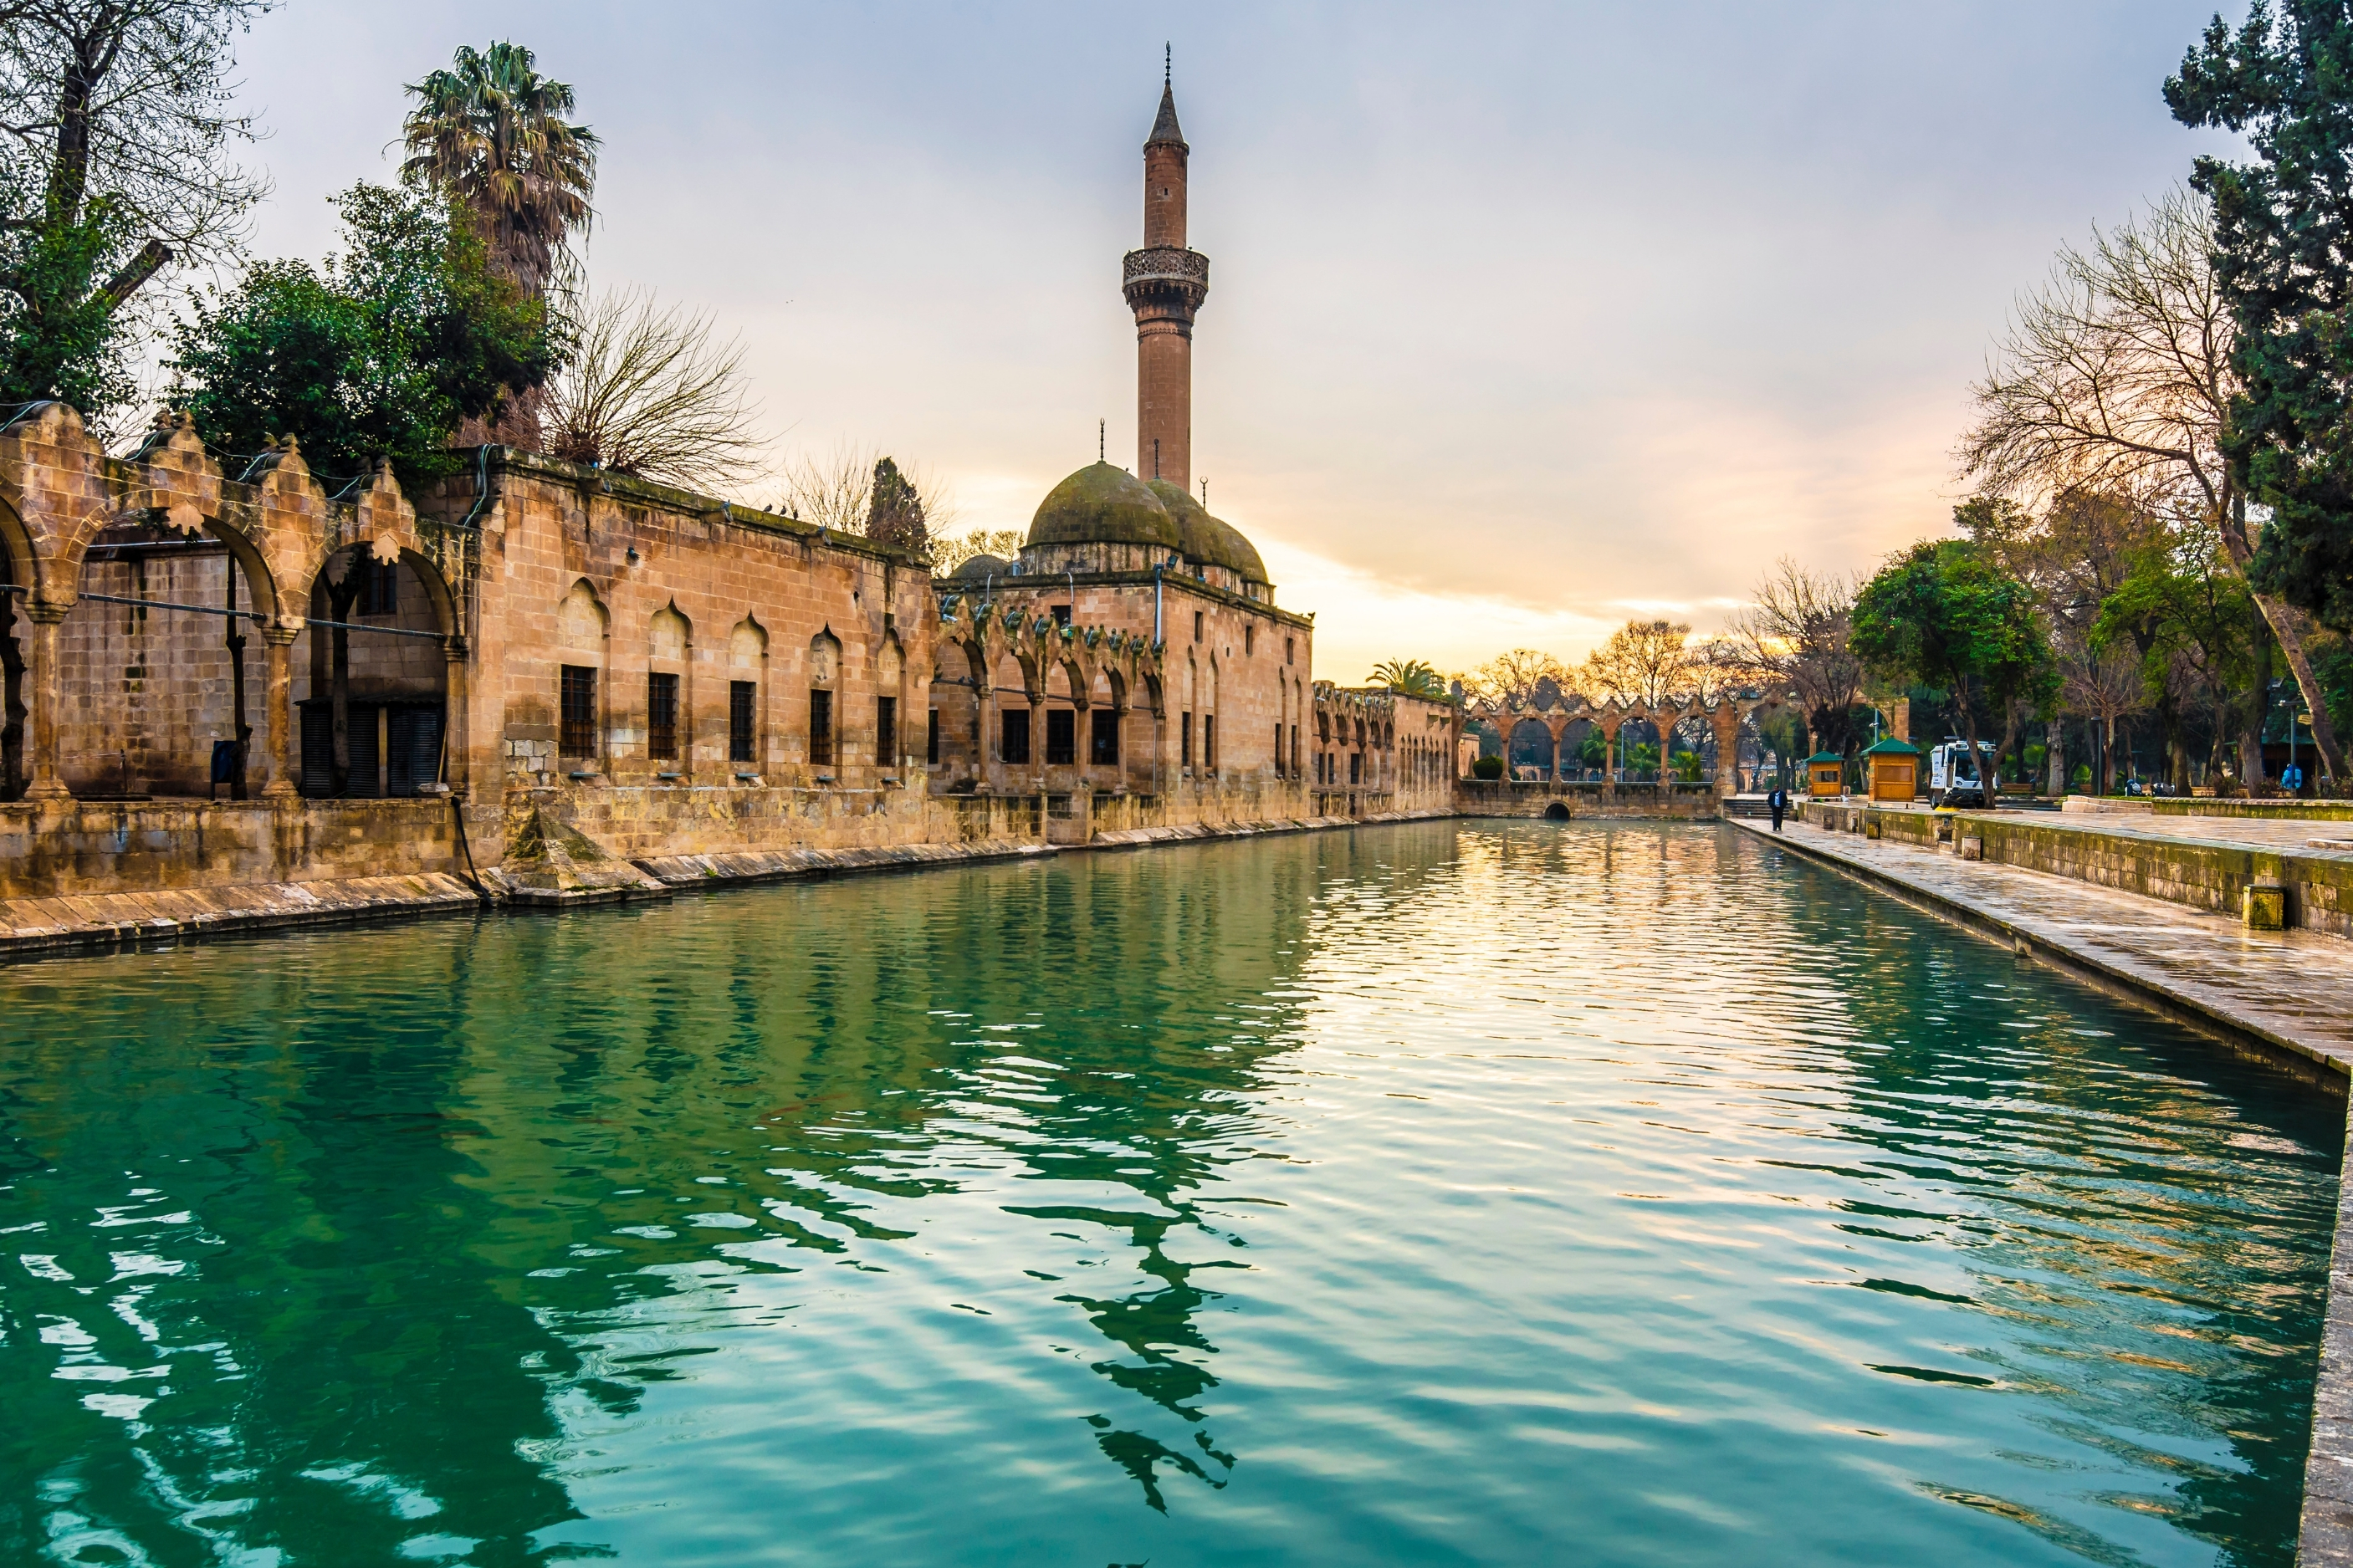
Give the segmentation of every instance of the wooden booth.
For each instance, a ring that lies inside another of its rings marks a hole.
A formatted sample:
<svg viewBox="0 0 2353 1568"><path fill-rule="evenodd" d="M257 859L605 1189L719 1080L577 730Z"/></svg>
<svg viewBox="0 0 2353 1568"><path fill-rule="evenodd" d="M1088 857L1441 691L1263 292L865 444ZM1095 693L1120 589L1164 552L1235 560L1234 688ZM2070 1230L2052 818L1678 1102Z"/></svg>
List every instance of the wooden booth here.
<svg viewBox="0 0 2353 1568"><path fill-rule="evenodd" d="M1862 752L1867 771L1868 798L1874 802L1910 803L1916 797L1920 751L1902 739L1891 736L1880 740Z"/></svg>
<svg viewBox="0 0 2353 1568"><path fill-rule="evenodd" d="M1844 794L1842 757L1824 749L1808 759L1809 795L1813 798L1837 798Z"/></svg>

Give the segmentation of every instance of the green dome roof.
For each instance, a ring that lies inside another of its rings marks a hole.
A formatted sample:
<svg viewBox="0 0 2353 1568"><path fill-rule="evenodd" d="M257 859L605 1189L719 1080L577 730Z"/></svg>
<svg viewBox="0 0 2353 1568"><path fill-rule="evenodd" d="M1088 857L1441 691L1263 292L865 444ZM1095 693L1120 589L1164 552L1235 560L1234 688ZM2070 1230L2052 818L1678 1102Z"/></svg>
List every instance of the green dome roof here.
<svg viewBox="0 0 2353 1568"><path fill-rule="evenodd" d="M1229 557L1227 563L1245 582L1268 584L1270 580L1259 553L1243 534L1221 520L1211 517L1208 521L1222 533L1222 546Z"/></svg>
<svg viewBox="0 0 2353 1568"><path fill-rule="evenodd" d="M1191 495L1170 480L1154 480L1149 486L1177 521L1182 551L1187 558L1232 570L1245 581L1265 584L1270 580L1258 552L1237 529L1208 513Z"/></svg>
<svg viewBox="0 0 2353 1568"><path fill-rule="evenodd" d="M1219 540L1214 521L1190 494L1174 481L1156 479L1149 482L1149 489L1161 500L1178 526L1179 548L1187 559L1212 563L1229 564L1219 560Z"/></svg>
<svg viewBox="0 0 2353 1568"><path fill-rule="evenodd" d="M1115 542L1174 549L1181 549L1176 521L1149 487L1116 466L1100 461L1072 473L1051 490L1036 512L1026 542L1030 546L1067 543Z"/></svg>

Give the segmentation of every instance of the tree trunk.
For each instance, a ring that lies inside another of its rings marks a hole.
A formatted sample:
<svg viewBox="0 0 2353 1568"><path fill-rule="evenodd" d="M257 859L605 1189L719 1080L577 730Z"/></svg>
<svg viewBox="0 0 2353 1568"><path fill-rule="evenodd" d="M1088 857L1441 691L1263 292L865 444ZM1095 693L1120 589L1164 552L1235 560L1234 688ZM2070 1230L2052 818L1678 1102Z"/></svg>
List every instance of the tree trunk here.
<svg viewBox="0 0 2353 1568"><path fill-rule="evenodd" d="M1998 809L1999 784L1992 772L1980 739L1973 703L1968 700L1968 677L1956 671L1952 688L1971 757L1976 763L1978 778L1985 810Z"/></svg>
<svg viewBox="0 0 2353 1568"><path fill-rule="evenodd" d="M2260 638L2252 690L2249 695L2246 721L2241 726L2239 767L2242 785L2251 790L2268 782L2262 752L2262 733L2267 719L2274 642L2267 638Z"/></svg>
<svg viewBox="0 0 2353 1568"><path fill-rule="evenodd" d="M2243 500L2232 505L2220 531L2232 563L2250 583L2252 596L2278 643L2309 712L2315 745L2321 755L2324 774L2335 780L2345 777L2343 756L2327 710L2324 691L2313 670L2304 647L2305 618L2301 612L2269 595L2253 591L2250 569L2254 551L2246 531Z"/></svg>

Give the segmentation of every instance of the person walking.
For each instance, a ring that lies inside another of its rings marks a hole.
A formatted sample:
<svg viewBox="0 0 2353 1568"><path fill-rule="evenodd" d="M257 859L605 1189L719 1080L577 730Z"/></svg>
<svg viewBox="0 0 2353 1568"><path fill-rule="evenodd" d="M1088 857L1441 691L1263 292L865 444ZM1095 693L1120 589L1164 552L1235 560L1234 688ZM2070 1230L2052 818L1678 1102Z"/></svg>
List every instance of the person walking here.
<svg viewBox="0 0 2353 1568"><path fill-rule="evenodd" d="M1772 828L1777 834L1781 832L1784 816L1788 808L1788 795L1785 788L1778 784L1768 794L1767 801L1771 820Z"/></svg>

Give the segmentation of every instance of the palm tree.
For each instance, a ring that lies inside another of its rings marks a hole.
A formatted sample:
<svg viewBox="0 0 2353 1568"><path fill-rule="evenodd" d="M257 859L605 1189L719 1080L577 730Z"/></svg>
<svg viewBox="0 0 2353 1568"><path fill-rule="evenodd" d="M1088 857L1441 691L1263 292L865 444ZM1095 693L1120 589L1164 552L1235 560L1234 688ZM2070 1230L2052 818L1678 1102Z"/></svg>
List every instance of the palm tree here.
<svg viewBox="0 0 2353 1568"><path fill-rule="evenodd" d="M575 110L572 87L539 76L529 48L496 41L483 53L460 46L449 69L437 70L406 89L420 100L404 125L403 179L439 188L473 217L495 268L531 298L542 297L552 279L559 253L575 229L585 230L590 223L597 138L588 128L564 119Z"/></svg>
<svg viewBox="0 0 2353 1568"><path fill-rule="evenodd" d="M1403 695L1437 700L1447 696L1446 679L1432 667L1419 659L1388 659L1376 666L1372 672L1372 683Z"/></svg>
<svg viewBox="0 0 2353 1568"><path fill-rule="evenodd" d="M482 52L460 46L449 68L436 71L406 89L419 100L404 124L403 180L438 190L470 219L487 251L490 267L531 300L543 299L555 279L571 234L590 226L597 138L587 127L565 119L575 110L572 87L539 76L529 48L496 41ZM460 446L497 439L535 450L540 445L540 390L521 388L511 409L491 426L469 419L457 436Z"/></svg>

